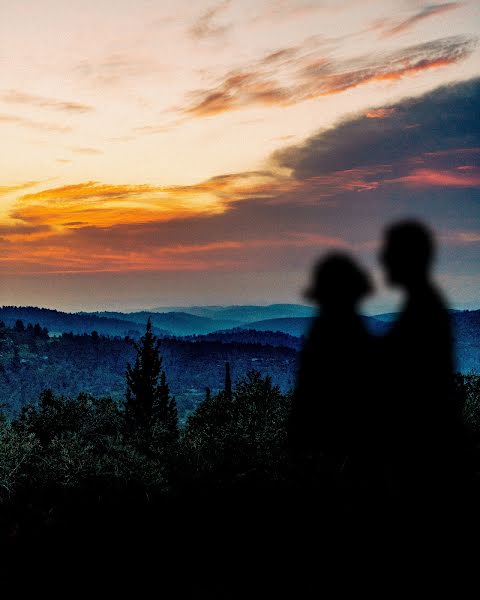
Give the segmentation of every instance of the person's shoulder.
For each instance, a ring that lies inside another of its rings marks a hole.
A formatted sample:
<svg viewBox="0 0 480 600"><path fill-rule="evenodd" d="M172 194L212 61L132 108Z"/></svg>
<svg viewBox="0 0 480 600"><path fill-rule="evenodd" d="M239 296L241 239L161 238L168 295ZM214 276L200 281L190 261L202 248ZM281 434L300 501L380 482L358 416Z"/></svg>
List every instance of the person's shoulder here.
<svg viewBox="0 0 480 600"><path fill-rule="evenodd" d="M429 291L429 295L427 299L429 306L433 309L437 311L437 313L441 313L448 317L448 312L447 303L441 291L437 287L432 285Z"/></svg>

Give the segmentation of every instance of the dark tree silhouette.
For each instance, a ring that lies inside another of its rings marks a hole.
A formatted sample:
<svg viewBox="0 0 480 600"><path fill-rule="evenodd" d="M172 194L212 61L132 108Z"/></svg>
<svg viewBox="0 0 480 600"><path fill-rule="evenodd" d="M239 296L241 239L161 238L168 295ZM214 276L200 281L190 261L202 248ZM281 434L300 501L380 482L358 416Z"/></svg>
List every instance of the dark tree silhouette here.
<svg viewBox="0 0 480 600"><path fill-rule="evenodd" d="M166 374L163 369L160 376L160 383L158 389L158 394L154 397L154 401L152 409L152 414L153 420L163 426L169 432L175 435L178 435L178 416L175 398L170 395L169 386L166 379Z"/></svg>
<svg viewBox="0 0 480 600"><path fill-rule="evenodd" d="M17 319L15 323L14 330L18 333L23 333L25 330L25 326L22 320L21 319Z"/></svg>
<svg viewBox="0 0 480 600"><path fill-rule="evenodd" d="M125 406L127 423L130 429L141 429L148 431L155 422L160 424L173 433L177 431L177 412L175 400L170 395L165 373L162 369L162 358L160 354L160 341L152 332L152 328L150 318L146 326L146 331L138 343L134 344L137 354L134 365L128 364L126 374L127 389Z"/></svg>
<svg viewBox="0 0 480 600"><path fill-rule="evenodd" d="M226 362L225 367L225 381L224 388L225 396L227 400L231 400L232 398L232 384L231 379L230 366L229 362Z"/></svg>

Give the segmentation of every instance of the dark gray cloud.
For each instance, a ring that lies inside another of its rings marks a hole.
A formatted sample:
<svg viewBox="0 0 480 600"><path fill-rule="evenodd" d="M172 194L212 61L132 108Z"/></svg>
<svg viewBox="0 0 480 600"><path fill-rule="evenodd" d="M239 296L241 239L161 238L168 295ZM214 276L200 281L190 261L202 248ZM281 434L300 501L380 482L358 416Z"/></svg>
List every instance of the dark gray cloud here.
<svg viewBox="0 0 480 600"><path fill-rule="evenodd" d="M440 88L420 97L407 99L376 111L372 110L311 137L302 144L290 147L276 153L275 160L282 166L292 169L295 177L301 179L328 174L337 171L379 165L392 165L430 153L436 153L438 160L442 158L441 151L448 164L452 165L452 159L447 150L479 148L480 144L480 121L479 117L480 95L480 78L472 80Z"/></svg>

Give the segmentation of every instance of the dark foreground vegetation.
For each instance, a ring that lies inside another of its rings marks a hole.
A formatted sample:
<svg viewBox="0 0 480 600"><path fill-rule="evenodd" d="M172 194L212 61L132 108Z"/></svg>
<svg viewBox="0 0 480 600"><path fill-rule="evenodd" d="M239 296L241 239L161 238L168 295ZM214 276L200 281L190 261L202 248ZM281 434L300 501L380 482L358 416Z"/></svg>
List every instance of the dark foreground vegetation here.
<svg viewBox="0 0 480 600"><path fill-rule="evenodd" d="M407 539L412 532L412 513L406 520L402 501L392 496L379 473L377 481L359 482L345 469L332 469L330 462L304 457L300 462L288 452L286 435L291 396L272 383L271 378L252 370L232 383L227 363L223 388L215 393L206 388L204 400L180 428L175 397L171 393L158 341L149 327L136 346L124 379L123 401L81 393L72 398L44 389L36 402L27 403L13 420L4 416L0 424L0 532L6 559L1 564L15 574L28 572L30 584L53 586L65 578L77 583L102 580L110 586L133 582L141 598L141 586L156 585L159 591L175 590L172 597L275 597L288 590L292 597L311 597L330 577L339 589L348 582L355 567L365 579L375 572L401 568L392 552L392 540ZM450 515L440 518L435 506L420 507L415 524L430 540L446 538L448 528L472 532L476 526L480 467L475 450L480 431L480 376L458 376L456 382L469 438L468 481ZM422 549L410 543L407 560L422 559Z"/></svg>

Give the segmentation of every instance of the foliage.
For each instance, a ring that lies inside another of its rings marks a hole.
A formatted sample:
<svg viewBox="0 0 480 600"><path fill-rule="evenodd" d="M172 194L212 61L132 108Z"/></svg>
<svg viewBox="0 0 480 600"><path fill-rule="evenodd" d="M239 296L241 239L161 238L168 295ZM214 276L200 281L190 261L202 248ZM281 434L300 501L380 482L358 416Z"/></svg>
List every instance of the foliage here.
<svg viewBox="0 0 480 600"><path fill-rule="evenodd" d="M285 456L286 424L290 401L289 395L283 395L278 387L273 385L270 376L263 377L257 371L253 370L238 380L231 396L225 390L212 397L207 397L194 414L189 418L184 434L184 443L197 475L212 473L219 479L230 480L247 477L257 477L276 478Z"/></svg>
<svg viewBox="0 0 480 600"><path fill-rule="evenodd" d="M130 338L114 338L95 333L78 335L68 332L58 336L36 337L27 332L19 333L8 327L0 330L0 398L7 402L6 411L10 417L16 417L24 405L36 402L43 389L50 388L57 395L76 397L81 391L97 397L109 396L120 403L125 397L125 372L127 364L135 361L136 351ZM253 367L264 374L271 374L273 382L279 385L284 392L293 386L297 351L293 349L246 341L232 341L228 335L225 339L192 339L188 340L167 338L161 339L162 368L167 373L171 396L175 395L180 425L184 424L187 417L203 401L205 386L210 387L213 394L224 388L225 362L229 361L234 367L234 376L243 376Z"/></svg>
<svg viewBox="0 0 480 600"><path fill-rule="evenodd" d="M37 454L40 446L39 442L34 433L30 433L23 431L18 431L8 423L4 422L0 424L0 502L11 499L17 491L34 480L35 476L35 471L38 465L38 458Z"/></svg>

